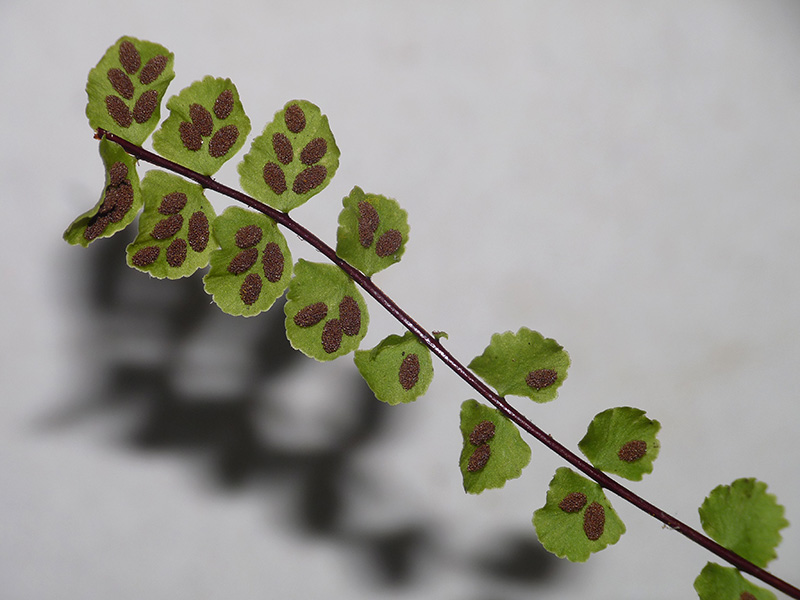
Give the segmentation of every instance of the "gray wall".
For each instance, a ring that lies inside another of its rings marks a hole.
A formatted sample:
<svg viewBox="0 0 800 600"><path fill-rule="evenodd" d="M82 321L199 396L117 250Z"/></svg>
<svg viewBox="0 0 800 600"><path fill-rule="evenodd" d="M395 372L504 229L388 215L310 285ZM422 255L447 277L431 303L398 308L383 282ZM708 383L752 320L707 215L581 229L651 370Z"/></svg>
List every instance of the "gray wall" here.
<svg viewBox="0 0 800 600"><path fill-rule="evenodd" d="M424 325L451 334L446 346L465 361L482 352L492 333L528 326L558 340L572 354L572 369L556 403L540 406L519 398L515 404L546 430L574 448L594 414L610 406L635 405L662 423L662 449L653 474L632 487L688 523L698 524L696 508L714 486L750 475L768 482L796 524L800 518L797 438L800 343L798 252L800 248L800 6L795 2L246 2L5 2L0 5L2 264L3 293L0 431L0 596L11 599L387 598L442 599L693 598L692 580L711 556L617 499L614 504L629 528L619 543L579 566L553 559L538 547L530 521L560 460L531 440L533 460L520 479L475 498L463 493L456 464L460 450L458 406L473 393L440 365L428 394L413 405L389 408L369 398L349 358L320 366L288 349L276 312L249 320L228 318L211 306L198 277L181 282L157 282L124 266L124 240L100 241L86 251L61 242L64 227L97 201L103 172L84 114L86 73L120 35L160 42L176 53L174 93L208 73L234 80L257 134L288 99L307 97L327 112L342 155L340 169L328 189L292 214L331 243L342 198L354 186L396 198L409 212L412 236L402 263L374 279ZM787 530L773 571L797 581L800 540L795 526ZM372 304L367 348L400 328ZM233 160L217 178L236 186ZM317 258L292 236L295 257ZM228 202L209 193L220 212Z"/></svg>

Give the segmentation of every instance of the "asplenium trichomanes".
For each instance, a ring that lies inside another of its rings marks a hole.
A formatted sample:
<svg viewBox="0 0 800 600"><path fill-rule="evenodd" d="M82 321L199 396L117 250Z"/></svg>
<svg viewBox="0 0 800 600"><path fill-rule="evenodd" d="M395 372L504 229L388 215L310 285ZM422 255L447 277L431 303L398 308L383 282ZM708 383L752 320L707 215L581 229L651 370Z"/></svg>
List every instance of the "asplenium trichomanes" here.
<svg viewBox="0 0 800 600"><path fill-rule="evenodd" d="M699 509L701 523L709 538L636 495L608 474L636 481L652 471L659 449L660 423L634 407L613 407L595 416L578 446L588 462L542 431L509 403L506 396L526 397L540 404L554 400L569 371L570 357L559 343L527 328L494 335L483 353L464 366L440 342L445 333L426 331L372 282L371 276L401 260L409 235L408 215L395 200L354 187L342 203L335 251L288 214L325 188L337 171L340 153L326 117L312 102L291 99L253 140L238 169L243 194L209 177L244 146L251 127L234 84L227 79L205 76L166 101L170 113L153 136L154 154L140 147L159 125L161 104L173 75L173 55L163 46L129 37L118 39L88 76L86 114L95 133L107 176L98 204L75 220L63 235L67 242L84 246L124 229L139 215L138 234L127 250L128 265L158 278L180 279L207 267L205 289L225 313L252 317L268 309L285 293L286 334L293 347L322 362L353 352L356 366L378 400L394 405L413 401L424 394L433 377L433 354L462 378L487 404L473 399L463 402L459 421L464 443L459 461L465 492L474 493L504 486L507 480L519 477L532 452L520 433L524 431L561 456L573 468L559 467L552 479L543 506L534 511L533 523L542 545L556 555L580 562L618 540L626 529L603 490L609 490L730 563L730 568L708 562L693 584L703 600L765 600L776 596L741 576L743 571L799 600L800 590L764 570L780 541L780 530L788 525L782 507L759 480L742 479L714 488ZM407 329L404 335L390 334L373 349L358 349L369 324L368 308L360 287ZM330 262L294 261L280 226L289 230L323 254ZM204 194L208 188L250 208L229 207L218 216ZM138 178L137 160L159 167Z"/></svg>

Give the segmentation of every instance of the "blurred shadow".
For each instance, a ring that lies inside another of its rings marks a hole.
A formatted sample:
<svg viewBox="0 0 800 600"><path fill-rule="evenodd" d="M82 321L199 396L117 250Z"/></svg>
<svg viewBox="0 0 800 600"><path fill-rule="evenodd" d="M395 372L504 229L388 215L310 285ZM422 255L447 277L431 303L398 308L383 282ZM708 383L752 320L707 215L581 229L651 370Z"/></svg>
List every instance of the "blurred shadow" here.
<svg viewBox="0 0 800 600"><path fill-rule="evenodd" d="M227 316L209 301L199 276L173 281L158 281L128 268L123 262L130 235L125 232L93 245L71 264L84 280L78 291L84 324L82 348L94 348L79 379L86 383L80 399L72 398L65 408L45 418L46 427L65 427L102 412L117 411L130 420L122 443L138 452L188 452L207 461L209 478L221 490L236 489L257 482L269 486L288 486L296 496L287 519L300 533L338 541L356 557L367 557L367 569L377 585L399 587L417 582L421 557L441 546L433 541L428 516L420 514L417 521L378 530L353 525L353 488L359 485L353 475L355 458L379 442L397 413L376 399L354 368L346 381L325 387L325 402L346 415L337 417L335 430L321 442L290 444L261 427L265 413L270 419L281 411L281 398L274 393L275 383L291 375L305 358L291 348L284 334L282 299L267 313L247 319ZM551 577L559 560L544 552L535 540L510 538L499 556L479 556L473 566L489 576L534 585Z"/></svg>
<svg viewBox="0 0 800 600"><path fill-rule="evenodd" d="M553 556L546 551L532 533L529 535L509 534L504 537L499 553L479 557L475 562L475 567L483 572L488 576L517 584L529 584L536 583L549 578L554 575L561 562L552 560Z"/></svg>

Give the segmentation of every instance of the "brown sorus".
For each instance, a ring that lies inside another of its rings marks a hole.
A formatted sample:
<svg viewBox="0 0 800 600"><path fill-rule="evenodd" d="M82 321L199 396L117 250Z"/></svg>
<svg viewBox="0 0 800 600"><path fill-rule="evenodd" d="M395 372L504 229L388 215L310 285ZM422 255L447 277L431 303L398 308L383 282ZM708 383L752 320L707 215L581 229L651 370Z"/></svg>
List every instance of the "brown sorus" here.
<svg viewBox="0 0 800 600"><path fill-rule="evenodd" d="M361 311L357 301L352 296L346 295L339 304L339 319L341 322L342 330L345 335L352 336L357 335L361 328Z"/></svg>
<svg viewBox="0 0 800 600"><path fill-rule="evenodd" d="M246 226L240 227L235 234L235 245L240 248L244 249L254 246L260 242L263 236L263 232L261 228L256 225L251 224Z"/></svg>
<svg viewBox="0 0 800 600"><path fill-rule="evenodd" d="M585 505L587 501L587 498L585 494L581 492L570 492L558 505L561 510L568 513L575 513L580 511Z"/></svg>
<svg viewBox="0 0 800 600"><path fill-rule="evenodd" d="M234 103L234 97L232 91L229 89L222 91L216 99L213 108L214 114L218 119L223 120L229 117L233 109Z"/></svg>
<svg viewBox="0 0 800 600"><path fill-rule="evenodd" d="M484 443L477 447L469 458L467 468L468 471L473 472L483 469L488 462L491 455L491 451L488 444Z"/></svg>
<svg viewBox="0 0 800 600"><path fill-rule="evenodd" d="M93 240L102 234L112 219L112 215L117 203L117 187L107 186L103 201L96 214L90 219L84 232L84 238L90 241Z"/></svg>
<svg viewBox="0 0 800 600"><path fill-rule="evenodd" d="M372 204L366 201L358 201L359 218L358 223L359 240L362 247L369 248L372 244L374 239L374 235L380 223L380 219L377 211Z"/></svg>
<svg viewBox="0 0 800 600"><path fill-rule="evenodd" d="M585 533L588 539L592 541L596 541L603 535L605 522L605 512L603 506L597 502L592 502L587 508L584 514L583 527Z"/></svg>
<svg viewBox="0 0 800 600"><path fill-rule="evenodd" d="M111 201L114 203L108 216L110 221L115 223L120 222L131 207L133 203L133 190L130 182L126 181L115 187L109 187L106 194L107 198L111 197Z"/></svg>
<svg viewBox="0 0 800 600"><path fill-rule="evenodd" d="M417 384L420 371L420 364L418 355L414 353L407 354L401 363L398 374L399 383L403 389L407 391L412 389Z"/></svg>
<svg viewBox="0 0 800 600"><path fill-rule="evenodd" d="M184 146L191 151L198 151L202 146L202 137L196 127L191 122L180 122L179 129L179 136Z"/></svg>
<svg viewBox="0 0 800 600"><path fill-rule="evenodd" d="M132 99L134 92L134 87L128 75L120 69L112 68L107 72L107 76L114 90L124 98L128 100Z"/></svg>
<svg viewBox="0 0 800 600"><path fill-rule="evenodd" d="M526 384L533 389L540 390L549 387L557 381L558 375L556 371L551 369L537 369L537 370L530 371L526 377Z"/></svg>
<svg viewBox="0 0 800 600"><path fill-rule="evenodd" d="M132 187L129 181L124 181L116 186L109 185L106 189L103 201L96 214L93 221L104 220L103 228L110 222L120 222L132 205L133 199L133 192ZM101 228L98 233L103 233Z"/></svg>
<svg viewBox="0 0 800 600"><path fill-rule="evenodd" d="M262 254L262 263L264 275L269 282L275 283L279 281L283 275L285 259L279 245L275 242L268 242L265 247Z"/></svg>
<svg viewBox="0 0 800 600"><path fill-rule="evenodd" d="M121 127L126 128L130 127L133 121L133 116L130 110L120 97L112 95L108 95L105 99L107 110L112 119Z"/></svg>
<svg viewBox="0 0 800 600"><path fill-rule="evenodd" d="M126 180L128 176L128 166L123 162L117 161L110 166L108 171L109 175L109 182L111 186L118 186Z"/></svg>
<svg viewBox="0 0 800 600"><path fill-rule="evenodd" d="M159 221L154 227L151 233L151 237L158 240L165 240L175 235L183 227L183 216L180 214L175 214Z"/></svg>
<svg viewBox="0 0 800 600"><path fill-rule="evenodd" d="M263 169L263 177L265 182L268 186L275 194L279 195L286 191L287 187L285 176L283 171L280 166L273 162L267 162Z"/></svg>
<svg viewBox="0 0 800 600"><path fill-rule="evenodd" d="M305 194L323 183L327 175L327 170L325 166L321 165L315 165L305 169L298 174L294 180L292 188L294 193L299 194Z"/></svg>
<svg viewBox="0 0 800 600"><path fill-rule="evenodd" d="M272 135L272 141L273 149L279 162L285 165L290 164L293 160L294 157L292 144L288 137L282 133L278 132Z"/></svg>
<svg viewBox="0 0 800 600"><path fill-rule="evenodd" d="M205 250L210 240L210 230L208 218L202 211L197 211L192 214L189 220L187 237L190 247L196 252L201 252Z"/></svg>
<svg viewBox="0 0 800 600"><path fill-rule="evenodd" d="M103 233L110 221L108 215L99 215L99 214L92 218L84 231L84 238L90 241L94 240Z"/></svg>
<svg viewBox="0 0 800 600"><path fill-rule="evenodd" d="M139 79L140 83L147 85L155 81L161 74L165 68L167 63L167 58L162 55L157 55L149 60L144 66L139 75Z"/></svg>
<svg viewBox="0 0 800 600"><path fill-rule="evenodd" d="M327 143L325 139L317 137L311 140L303 149L300 156L301 162L306 165L313 165L323 158L327 151Z"/></svg>
<svg viewBox="0 0 800 600"><path fill-rule="evenodd" d="M166 258L167 263L172 267L176 268L181 266L186 259L187 255L187 242L182 238L177 238L171 242L167 249Z"/></svg>
<svg viewBox="0 0 800 600"><path fill-rule="evenodd" d="M331 319L326 322L321 335L323 350L329 354L336 352L340 348L343 334L340 319Z"/></svg>
<svg viewBox="0 0 800 600"><path fill-rule="evenodd" d="M148 90L141 94L134 105L133 116L137 123L142 124L149 120L158 106L158 92L155 90Z"/></svg>
<svg viewBox="0 0 800 600"><path fill-rule="evenodd" d="M105 190L105 194L102 202L97 211L96 216L108 216L110 212L114 209L117 199L117 191L119 186L114 186L108 185Z"/></svg>
<svg viewBox="0 0 800 600"><path fill-rule="evenodd" d="M240 297L243 303L249 306L255 303L258 299L260 295L262 287L262 281L260 276L254 273L250 273L245 278L240 288Z"/></svg>
<svg viewBox="0 0 800 600"><path fill-rule="evenodd" d="M96 215L99 216L107 216L110 220L112 214L120 203L125 204L127 200L128 207L132 203L133 195L132 186L128 182L115 186L107 185L102 203L98 209Z"/></svg>
<svg viewBox="0 0 800 600"><path fill-rule="evenodd" d="M258 249L250 247L241 251L232 259L227 268L229 272L236 275L241 274L249 270L256 262L258 255Z"/></svg>
<svg viewBox="0 0 800 600"><path fill-rule="evenodd" d="M110 221L109 216L98 213L89 219L83 233L83 237L90 242L100 236L105 230Z"/></svg>
<svg viewBox="0 0 800 600"><path fill-rule="evenodd" d="M494 437L496 429L495 428L495 424L490 420L483 420L475 426L469 436L470 443L477 446L487 442Z"/></svg>
<svg viewBox="0 0 800 600"><path fill-rule="evenodd" d="M161 214L169 215L176 214L184 208L188 200L186 194L177 191L166 195L163 197L158 209Z"/></svg>
<svg viewBox="0 0 800 600"><path fill-rule="evenodd" d="M647 453L647 443L642 440L632 440L622 445L618 452L618 457L623 461L631 463L641 459Z"/></svg>
<svg viewBox="0 0 800 600"><path fill-rule="evenodd" d="M150 246L143 248L136 252L131 259L132 264L137 267L144 267L149 265L156 261L160 253L160 248L156 246Z"/></svg>
<svg viewBox="0 0 800 600"><path fill-rule="evenodd" d="M757 598L752 594L746 591L745 591L740 594L739 600L757 600Z"/></svg>
<svg viewBox="0 0 800 600"><path fill-rule="evenodd" d="M133 74L137 72L141 65L141 58L139 53L134 44L129 41L123 41L120 46L119 51L119 59L122 66L128 74Z"/></svg>
<svg viewBox="0 0 800 600"><path fill-rule="evenodd" d="M293 320L296 325L300 327L310 327L317 324L327 316L328 308L326 304L322 302L318 302L307 306L302 309L294 316Z"/></svg>
<svg viewBox="0 0 800 600"><path fill-rule="evenodd" d="M208 149L210 155L215 158L219 158L225 155L237 141L239 136L239 131L236 125L226 125L218 130L213 136L209 142Z"/></svg>
<svg viewBox="0 0 800 600"><path fill-rule="evenodd" d="M288 130L291 132L296 134L301 132L306 127L306 119L303 111L298 104L292 104L285 109L284 116L284 120Z"/></svg>
<svg viewBox="0 0 800 600"><path fill-rule="evenodd" d="M395 229L390 229L383 233L379 238L376 244L375 251L378 256L382 258L392 255L398 251L402 243L402 237L399 231Z"/></svg>
<svg viewBox="0 0 800 600"><path fill-rule="evenodd" d="M192 103L189 108L189 113L192 123L200 135L206 137L211 135L213 131L213 120L210 112L203 106L197 103Z"/></svg>

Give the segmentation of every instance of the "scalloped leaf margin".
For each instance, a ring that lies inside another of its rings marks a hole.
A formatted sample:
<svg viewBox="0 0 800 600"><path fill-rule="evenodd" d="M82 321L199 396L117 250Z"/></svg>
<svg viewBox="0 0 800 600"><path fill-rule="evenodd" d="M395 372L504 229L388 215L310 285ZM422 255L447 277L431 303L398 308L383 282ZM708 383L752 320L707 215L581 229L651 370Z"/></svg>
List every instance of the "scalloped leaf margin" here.
<svg viewBox="0 0 800 600"><path fill-rule="evenodd" d="M743 577L738 569L731 567L723 567L715 563L708 562L694 582L694 588L701 600L778 600L771 591L755 585Z"/></svg>
<svg viewBox="0 0 800 600"><path fill-rule="evenodd" d="M565 467L560 467L556 471L548 490L545 505L534 512L533 523L540 541L547 550L556 555L574 562L586 562L592 553L597 552L617 542L627 529L598 484Z"/></svg>
<svg viewBox="0 0 800 600"><path fill-rule="evenodd" d="M167 87L174 77L173 65L175 56L161 45L124 36L108 49L102 59L89 73L86 89L88 99L86 114L92 129L102 128L114 133L135 144L141 145L153 131L159 122L161 102Z"/></svg>
<svg viewBox="0 0 800 600"><path fill-rule="evenodd" d="M228 314L249 317L268 310L287 288L292 275L292 257L285 238L272 220L262 214L231 205L215 219L212 228L220 248L212 252L210 259L210 269L204 278L205 289L221 309Z"/></svg>
<svg viewBox="0 0 800 600"><path fill-rule="evenodd" d="M338 222L336 254L369 276L374 274L400 261L405 249L409 234L408 216L396 200L373 194L365 194L362 189L356 186L343 200L344 209L340 213Z"/></svg>
<svg viewBox="0 0 800 600"><path fill-rule="evenodd" d="M291 100L276 114L274 119L253 141L250 149L238 167L242 189L255 198L279 210L287 212L303 204L327 186L338 168L340 153L326 118L317 106L305 100Z"/></svg>
<svg viewBox="0 0 800 600"><path fill-rule="evenodd" d="M717 486L704 501L699 510L702 527L710 537L726 548L733 551L755 564L763 568L777 555L775 549L781 541L780 530L790 524L784 517L784 507L778 503L775 496L767 492L767 484L752 478L740 478L728 485Z"/></svg>
<svg viewBox="0 0 800 600"><path fill-rule="evenodd" d="M216 218L213 208L203 193L203 188L178 176L158 170L150 170L142 181L142 191L145 203L145 207L139 220L139 231L137 237L127 248L127 260L129 265L154 277L174 279L190 276L199 269L208 265L211 252L217 246L209 225Z"/></svg>
<svg viewBox="0 0 800 600"><path fill-rule="evenodd" d="M528 397L539 403L549 402L557 397L558 389L566 378L570 360L568 353L553 339L545 338L538 332L522 327L515 333L510 331L493 335L490 344L481 355L472 360L468 367L498 391L500 396L512 395Z"/></svg>
<svg viewBox="0 0 800 600"><path fill-rule="evenodd" d="M251 129L250 121L245 113L236 88L230 79L216 78L207 75L201 81L196 81L168 100L166 104L171 113L153 137L153 148L161 155L205 175L212 175L241 149Z"/></svg>
<svg viewBox="0 0 800 600"><path fill-rule="evenodd" d="M354 357L354 361L360 373L378 400L393 405L412 402L424 394L433 378L433 367L430 351L412 332L406 332L403 336L391 335L384 339L372 350L356 350Z"/></svg>
<svg viewBox="0 0 800 600"><path fill-rule="evenodd" d="M660 446L656 436L661 427L659 422L645 417L645 411L630 407L616 407L604 411L595 416L589 426L586 434L579 443L579 448L595 467L604 471L617 474L630 480L640 481L644 475L653 471L653 461L657 458Z"/></svg>
<svg viewBox="0 0 800 600"><path fill-rule="evenodd" d="M517 427L499 411L471 399L464 402L461 407L460 422L463 444L459 462L465 491L472 494L478 494L487 489L503 487L508 480L518 478L531 459L531 450L527 443L523 440Z"/></svg>
<svg viewBox="0 0 800 600"><path fill-rule="evenodd" d="M292 346L310 357L320 361L329 361L357 349L367 330L369 318L365 301L351 278L335 265L312 262L301 259L295 265L294 276L290 282L285 307L287 336Z"/></svg>
<svg viewBox="0 0 800 600"><path fill-rule="evenodd" d="M143 206L143 202L135 159L124 151L120 146L103 138L99 144L99 152L105 168L105 184L103 192L98 202L93 208L76 218L63 234L63 238L70 244L86 247L96 239L109 237L127 227L135 218Z"/></svg>

